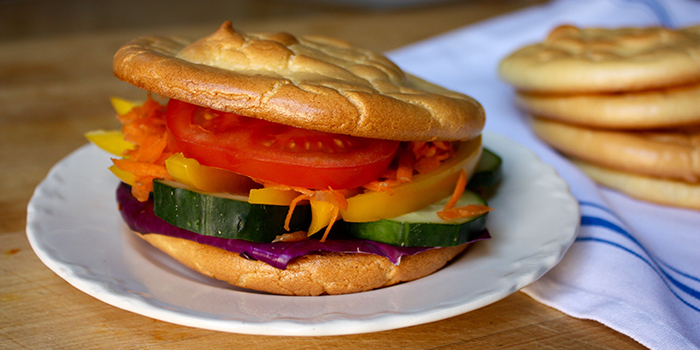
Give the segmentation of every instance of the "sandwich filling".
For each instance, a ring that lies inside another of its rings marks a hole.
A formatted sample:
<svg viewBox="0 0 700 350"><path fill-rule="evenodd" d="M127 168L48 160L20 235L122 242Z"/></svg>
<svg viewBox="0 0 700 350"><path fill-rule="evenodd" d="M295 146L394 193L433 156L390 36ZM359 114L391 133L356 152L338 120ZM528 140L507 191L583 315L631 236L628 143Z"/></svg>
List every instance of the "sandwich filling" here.
<svg viewBox="0 0 700 350"><path fill-rule="evenodd" d="M122 182L117 195L122 215L131 229L144 234L157 233L205 243L283 268L294 257L318 251L370 253L386 257L397 265L400 257L436 247L458 246L489 237L485 229L486 214L492 209L467 183L482 164L492 164L479 172L482 184L494 182L501 159L482 148L480 134L485 122L484 108L472 97L436 86L404 72L384 56L352 46L340 40L318 37L296 37L286 33L245 33L234 30L227 21L214 34L195 41L161 37L140 37L121 47L113 60L115 76L144 90L168 98L163 104L150 97L143 103L112 99L122 130L90 132L87 136L92 142L116 156L110 169Z"/></svg>
<svg viewBox="0 0 700 350"><path fill-rule="evenodd" d="M244 196L249 203L288 206L284 228L289 231L289 223L297 205L310 205L313 216L307 231L308 237L325 228L321 241L325 241L335 222L340 219L352 222L368 222L399 216L422 208L446 197L451 197L439 215L446 221L481 215L492 209L482 204L454 207L476 167L481 151L480 139L463 142L401 142L360 138L295 128L191 105L171 99L167 107L150 98L140 106L123 100L114 99L119 121L123 123L120 137L110 133L91 133L90 140L122 157L113 159L112 173L131 186L131 194L142 203L153 193L153 180L170 180L197 191ZM311 143L315 140L319 141L305 152L288 147L290 143ZM288 146L277 147L266 153L265 142L280 142ZM326 151L324 140L337 149L343 143L345 150ZM276 130L281 137L274 138L266 129ZM270 172L260 172L260 167L268 167ZM355 153L370 152L369 156ZM343 176L339 181L334 175ZM253 141L263 139L259 144Z"/></svg>

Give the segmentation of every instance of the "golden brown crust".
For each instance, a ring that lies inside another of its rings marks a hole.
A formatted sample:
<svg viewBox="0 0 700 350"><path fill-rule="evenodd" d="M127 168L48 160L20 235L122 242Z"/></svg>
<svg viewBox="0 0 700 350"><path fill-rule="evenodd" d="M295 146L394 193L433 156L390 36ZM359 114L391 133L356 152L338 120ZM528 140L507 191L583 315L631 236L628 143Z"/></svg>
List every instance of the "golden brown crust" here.
<svg viewBox="0 0 700 350"><path fill-rule="evenodd" d="M431 274L441 268L449 261L466 249L468 244L452 247L432 249L413 255L403 257L399 265L393 265L388 259L371 254L319 253L311 254L294 259L290 262L285 270L278 269L259 261L245 259L238 254L184 239L175 238L159 234L135 234L190 268L210 277L221 280L238 287L277 294L298 295L345 294L366 291L416 279Z"/></svg>
<svg viewBox="0 0 700 350"><path fill-rule="evenodd" d="M384 56L354 47L339 40L315 37L295 37L287 33L265 34L248 34L233 30L230 22L226 22L213 34L192 43L179 39L156 37L144 37L136 39L125 45L116 53L113 65L115 76L146 90L165 96L216 109L285 124L328 132L364 137L409 141L430 140L464 140L473 138L481 132L485 119L483 107L471 97L444 89L407 75Z"/></svg>
<svg viewBox="0 0 700 350"><path fill-rule="evenodd" d="M596 129L568 124L534 117L531 124L536 135L554 148L567 155L601 166L637 174L669 178L695 183L700 182L700 134L697 130L658 132L637 132Z"/></svg>
<svg viewBox="0 0 700 350"><path fill-rule="evenodd" d="M573 160L573 162L595 181L607 187L617 190L635 198L660 204L700 210L700 184L696 183L690 183L657 177L647 176L620 171L598 166L581 160Z"/></svg>
<svg viewBox="0 0 700 350"><path fill-rule="evenodd" d="M531 114L541 117L545 117L565 122L603 128L636 129L645 129L677 126L687 124L696 124L700 122L700 83L696 85L649 91L613 94L552 95L533 94L520 92L516 94L516 102L519 107Z"/></svg>
<svg viewBox="0 0 700 350"><path fill-rule="evenodd" d="M552 31L543 42L523 47L502 60L499 67L500 76L520 90L556 93L566 93L636 91L669 87L696 83L700 81L700 26L691 27L675 30L658 27L644 28L586 28L582 29L571 26L560 26Z"/></svg>

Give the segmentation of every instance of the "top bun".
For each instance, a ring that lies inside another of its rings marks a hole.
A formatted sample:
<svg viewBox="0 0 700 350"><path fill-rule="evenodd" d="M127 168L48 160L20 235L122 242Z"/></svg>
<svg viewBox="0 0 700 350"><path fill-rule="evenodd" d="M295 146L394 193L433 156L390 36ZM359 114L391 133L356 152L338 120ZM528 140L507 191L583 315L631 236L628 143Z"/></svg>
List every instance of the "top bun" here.
<svg viewBox="0 0 700 350"><path fill-rule="evenodd" d="M485 122L484 110L478 102L469 96L447 90L406 74L383 55L356 48L343 41L320 37L296 37L286 33L251 34L235 31L228 20L212 35L193 42L174 38L152 37L138 38L121 47L115 56L113 65L115 76L138 87L164 96L223 111L303 128L362 137L408 141L454 141L470 139L480 134Z"/></svg>
<svg viewBox="0 0 700 350"><path fill-rule="evenodd" d="M691 27L675 30L660 27L607 29L603 28L582 28L566 25L555 28L543 42L526 46L514 52L502 60L499 67L499 72L502 78L522 91L550 93L600 93L625 92L672 87L700 82L700 26Z"/></svg>

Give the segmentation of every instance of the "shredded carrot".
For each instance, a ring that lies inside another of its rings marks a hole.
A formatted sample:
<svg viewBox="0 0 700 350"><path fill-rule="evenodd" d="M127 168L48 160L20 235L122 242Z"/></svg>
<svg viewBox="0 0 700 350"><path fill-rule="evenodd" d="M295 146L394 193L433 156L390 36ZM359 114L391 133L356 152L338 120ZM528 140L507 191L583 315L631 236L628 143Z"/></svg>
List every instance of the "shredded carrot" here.
<svg viewBox="0 0 700 350"><path fill-rule="evenodd" d="M460 172L458 179L453 192L450 198L447 203L443 209L445 211L453 208L461 197L464 192L467 182L467 176L466 172L463 168Z"/></svg>
<svg viewBox="0 0 700 350"><path fill-rule="evenodd" d="M412 181L415 160L411 153L407 151L402 151L399 155L398 159L398 163L395 176L397 180L403 183Z"/></svg>
<svg viewBox="0 0 700 350"><path fill-rule="evenodd" d="M282 234L282 235L275 236L277 237L272 241L272 243L281 242L295 242L304 240L308 239L307 232L305 231L294 231L296 232Z"/></svg>
<svg viewBox="0 0 700 350"><path fill-rule="evenodd" d="M391 180L386 180L382 181L374 181L370 183L363 186L364 189L369 190L375 192L388 192L392 194L394 193L392 187L398 184L398 182Z"/></svg>
<svg viewBox="0 0 700 350"><path fill-rule="evenodd" d="M439 142L434 142L433 145L437 148L441 150L449 152L453 152L454 151L453 144L449 142L445 141L437 141Z"/></svg>
<svg viewBox="0 0 700 350"><path fill-rule="evenodd" d="M280 190L291 190L296 191L303 194L307 194L311 195L314 191L307 188L290 186L271 182L266 182L261 180L255 179L251 179L254 181L260 184L265 188L272 188Z"/></svg>
<svg viewBox="0 0 700 350"><path fill-rule="evenodd" d="M447 202L440 212L436 212L439 218L445 220L451 220L459 218L464 218L476 215L480 215L491 211L494 208L479 204L471 204L460 207L454 207L462 196L467 185L467 173L463 168L459 175L455 188Z"/></svg>
<svg viewBox="0 0 700 350"><path fill-rule="evenodd" d="M157 179L171 179L164 162L173 152L168 149L167 135L165 117L165 107L156 101L149 95L148 99L143 105L134 107L127 113L123 115L117 115L117 119L122 123L122 132L125 140L135 145L133 149L125 151L123 155L124 159L113 159L114 164L121 170L133 173L136 180L132 187L132 193L139 201L145 201L152 190L152 180Z"/></svg>
<svg viewBox="0 0 700 350"><path fill-rule="evenodd" d="M326 239L330 232L332 227L337 220L339 215L339 212L340 208L336 206L333 209L329 224L328 224L324 233L324 234L320 240L320 242L325 242Z"/></svg>
<svg viewBox="0 0 700 350"><path fill-rule="evenodd" d="M133 161L129 159L112 159L113 163L121 170L133 173L137 178L142 177L165 178L169 178L170 176L166 169L163 165Z"/></svg>
<svg viewBox="0 0 700 350"><path fill-rule="evenodd" d="M414 154L420 154L422 149L423 150L424 150L426 145L429 143L425 141L413 141L415 142L411 142L410 145L411 150Z"/></svg>
<svg viewBox="0 0 700 350"><path fill-rule="evenodd" d="M322 237L319 242L324 242L329 234L334 223L338 220L339 214L340 209L346 210L348 209L348 205L346 197L339 191L336 191L330 188L329 190L323 191L316 191L314 194L315 199L326 202L331 203L333 207L330 220Z"/></svg>
<svg viewBox="0 0 700 350"><path fill-rule="evenodd" d="M123 115L117 115L117 119L123 124L129 123L139 118L143 119L147 119L152 118L160 113L166 108L151 97L153 96L149 94L147 100L140 106L136 106L127 113Z"/></svg>
<svg viewBox="0 0 700 350"><path fill-rule="evenodd" d="M314 199L330 203L336 207L347 211L348 204L346 198L343 194L338 191L333 190L329 188L329 190L319 191L315 191L313 195Z"/></svg>
<svg viewBox="0 0 700 350"><path fill-rule="evenodd" d="M347 191L339 191L331 189L320 191L314 191L302 188L290 187L282 185L269 184L269 186L278 187L284 189L293 189L299 191L300 195L293 199L289 207L285 222L284 229L288 231L290 230L290 223L295 208L298 203L304 200L315 199L321 201L327 202L333 205L332 214L330 221L320 242L324 242L328 235L333 225L338 219L340 209L347 210L348 204L346 198Z"/></svg>
<svg viewBox="0 0 700 350"><path fill-rule="evenodd" d="M442 141L438 141L436 142L425 142L415 143L412 145L412 149L415 159L415 170L420 174L428 173L434 170L440 166L441 162L451 157L454 153L454 149L451 143Z"/></svg>
<svg viewBox="0 0 700 350"><path fill-rule="evenodd" d="M415 169L419 174L423 174L431 172L438 168L441 164L439 160L434 157L426 157L428 158L423 158L417 161L415 165Z"/></svg>
<svg viewBox="0 0 700 350"><path fill-rule="evenodd" d="M436 213L442 220L449 220L468 217L476 215L481 215L494 209L484 205L475 204L459 207L454 207L464 193L467 183L467 175L465 170L461 170L459 177L454 190L450 198L442 210Z"/></svg>
<svg viewBox="0 0 700 350"><path fill-rule="evenodd" d="M112 159L112 162L121 170L134 174L135 181L132 185L132 195L138 200L142 202L148 200L149 195L153 188L152 181L157 178L160 179L171 179L170 175L167 171L164 165L153 164L149 163L136 162L131 160L119 159Z"/></svg>
<svg viewBox="0 0 700 350"><path fill-rule="evenodd" d="M308 193L304 194L301 194L295 198L294 198L290 204L287 215L285 219L284 228L287 231L291 230L290 229L290 225L289 227L291 221L292 215L297 204L303 200L307 200L313 197L313 194L309 194Z"/></svg>
<svg viewBox="0 0 700 350"><path fill-rule="evenodd" d="M441 219L446 220L450 220L460 218L464 218L472 216L479 215L486 213L493 210L493 208L484 205L476 204L466 205L468 206L457 207L437 212L437 214Z"/></svg>
<svg viewBox="0 0 700 350"><path fill-rule="evenodd" d="M392 165L378 180L363 186L364 190L379 192L386 192L393 193L392 187L412 181L414 174L424 174L435 170L446 160L453 156L455 152L452 143L445 141L437 141L433 142L423 141L415 141L402 144Z"/></svg>
<svg viewBox="0 0 700 350"><path fill-rule="evenodd" d="M140 162L149 163L154 163L159 159L165 150L167 145L167 138L164 132L159 134L149 134L144 136L142 142L136 150L135 152L131 152L129 159Z"/></svg>

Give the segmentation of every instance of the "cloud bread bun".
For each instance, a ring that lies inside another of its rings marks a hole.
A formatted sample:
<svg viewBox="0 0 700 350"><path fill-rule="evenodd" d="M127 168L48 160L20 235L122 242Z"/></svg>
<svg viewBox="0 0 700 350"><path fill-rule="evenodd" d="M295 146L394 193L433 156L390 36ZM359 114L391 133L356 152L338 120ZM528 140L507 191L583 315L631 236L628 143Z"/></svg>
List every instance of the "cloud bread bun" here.
<svg viewBox="0 0 700 350"><path fill-rule="evenodd" d="M595 181L607 187L617 190L635 198L660 204L693 209L700 209L700 184L696 183L690 183L679 181L615 170L579 160L572 160L576 165Z"/></svg>
<svg viewBox="0 0 700 350"><path fill-rule="evenodd" d="M579 28L567 25L554 29L544 41L521 48L502 60L499 67L500 76L519 90L562 94L577 93L591 93L646 90L698 83L700 79L700 25L676 30L658 27L609 29L605 28Z"/></svg>
<svg viewBox="0 0 700 350"><path fill-rule="evenodd" d="M143 89L168 97L219 110L304 128L363 137L408 141L435 140L453 141L470 139L480 134L485 121L484 111L481 105L471 97L441 88L406 74L384 56L354 47L343 41L319 37L296 37L286 33L253 34L235 31L229 22L225 22L214 34L193 42L174 38L154 37L140 37L126 44L115 55L113 66L115 75L119 78Z"/></svg>
<svg viewBox="0 0 700 350"><path fill-rule="evenodd" d="M458 246L432 249L414 255L402 257L400 265L393 265L388 259L370 254L319 253L306 255L292 260L284 271L259 261L245 259L238 254L229 252L222 249L179 238L171 237L159 234L135 234L190 268L210 277L221 280L238 287L277 294L297 295L345 294L370 290L416 279L434 273L467 248L468 244Z"/></svg>
<svg viewBox="0 0 700 350"><path fill-rule="evenodd" d="M669 131L639 132L621 131L589 128L540 118L533 118L531 125L536 135L554 148L566 155L594 164L612 169L643 175L674 179L696 184L700 183L700 130Z"/></svg>
<svg viewBox="0 0 700 350"><path fill-rule="evenodd" d="M575 124L604 128L629 129L643 129L672 127L688 124L700 124L700 84L694 85L637 92L610 94L552 95L537 94L521 92L516 92L516 104L522 109L533 115Z"/></svg>

